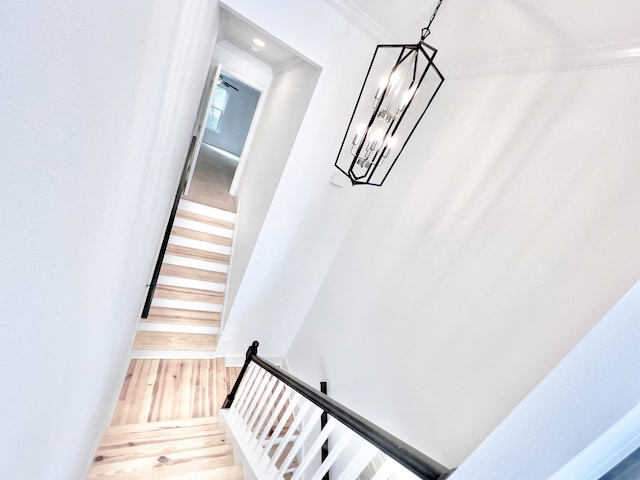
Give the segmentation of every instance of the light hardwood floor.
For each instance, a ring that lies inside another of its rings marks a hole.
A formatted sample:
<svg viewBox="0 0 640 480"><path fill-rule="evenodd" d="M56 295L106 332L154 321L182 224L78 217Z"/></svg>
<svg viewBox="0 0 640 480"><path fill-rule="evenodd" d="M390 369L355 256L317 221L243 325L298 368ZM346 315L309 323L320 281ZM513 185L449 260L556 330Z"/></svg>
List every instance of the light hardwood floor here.
<svg viewBox="0 0 640 480"><path fill-rule="evenodd" d="M242 467L234 464L231 447L227 445L224 432L217 423L218 413L227 393L235 382L240 368L226 368L223 358L210 359L133 359L130 363L111 424L106 430L100 446L95 455L87 479L150 480L239 480L243 478Z"/></svg>
<svg viewBox="0 0 640 480"><path fill-rule="evenodd" d="M234 465L232 449L226 442L224 430L219 427L216 416L202 418L118 426L111 426L106 431L87 478L89 480L109 479L126 480L194 480L198 479L217 480L239 480L243 478L241 465Z"/></svg>
<svg viewBox="0 0 640 480"><path fill-rule="evenodd" d="M240 368L225 368L224 358L208 359L175 360L171 359L135 359L131 361L120 395L111 425L120 425L171 420L216 416L228 392L234 384Z"/></svg>
<svg viewBox="0 0 640 480"><path fill-rule="evenodd" d="M197 351L212 352L216 350L217 342L217 335L211 334L157 331L139 330L136 335L133 348L139 350L187 351L188 350L192 352Z"/></svg>

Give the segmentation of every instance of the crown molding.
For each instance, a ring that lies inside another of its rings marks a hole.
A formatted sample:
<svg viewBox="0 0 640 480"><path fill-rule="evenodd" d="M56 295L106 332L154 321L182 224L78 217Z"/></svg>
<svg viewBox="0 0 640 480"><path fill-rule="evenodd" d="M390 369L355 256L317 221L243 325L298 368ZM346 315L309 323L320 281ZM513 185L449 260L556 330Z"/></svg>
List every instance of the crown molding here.
<svg viewBox="0 0 640 480"><path fill-rule="evenodd" d="M262 70L269 74L272 74L272 70L270 66L260 61L246 52L235 46L229 43L225 40L221 40L216 45L220 47L228 50L237 56L238 56L251 63Z"/></svg>
<svg viewBox="0 0 640 480"><path fill-rule="evenodd" d="M303 66L305 64L309 64L305 60L297 56L295 57L284 61L276 65L272 69L274 74L275 74L290 70Z"/></svg>
<svg viewBox="0 0 640 480"><path fill-rule="evenodd" d="M398 40L357 6L350 0L323 0L326 4L332 8L350 23L378 43L385 43L389 44L400 43Z"/></svg>
<svg viewBox="0 0 640 480"><path fill-rule="evenodd" d="M489 76L512 75L566 71L574 71L628 66L640 64L640 38L627 41L592 46L544 50L518 55L488 59L479 61L454 63L438 62L439 68L447 78L467 78ZM350 0L322 0L362 32L379 43L400 43L397 39L376 22Z"/></svg>
<svg viewBox="0 0 640 480"><path fill-rule="evenodd" d="M440 63L439 68L447 78L467 78L489 76L516 75L534 73L545 73L565 71L573 71L620 67L640 64L640 38L628 41L593 46L563 49L554 49L534 52L526 54L485 60L474 62L452 63L453 64Z"/></svg>

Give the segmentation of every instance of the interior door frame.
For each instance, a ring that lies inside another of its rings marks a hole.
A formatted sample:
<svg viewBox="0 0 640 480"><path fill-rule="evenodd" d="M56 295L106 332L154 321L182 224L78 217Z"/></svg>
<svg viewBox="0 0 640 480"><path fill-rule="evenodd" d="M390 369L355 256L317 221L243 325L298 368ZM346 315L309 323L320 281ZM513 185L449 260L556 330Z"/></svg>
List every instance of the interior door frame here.
<svg viewBox="0 0 640 480"><path fill-rule="evenodd" d="M238 71L225 67L223 72L259 92L260 96L253 114L252 120L245 140L229 191L230 196L237 196L241 177L245 167L250 148L256 133L262 112L270 86L257 82Z"/></svg>
<svg viewBox="0 0 640 480"><path fill-rule="evenodd" d="M196 143L192 153L191 166L184 192L184 196L188 196L190 187L196 166L198 157L201 147L206 126L210 111L210 106L213 100L215 88L222 69L222 64L212 60L206 82L203 90L196 120L194 126L193 136L196 136Z"/></svg>

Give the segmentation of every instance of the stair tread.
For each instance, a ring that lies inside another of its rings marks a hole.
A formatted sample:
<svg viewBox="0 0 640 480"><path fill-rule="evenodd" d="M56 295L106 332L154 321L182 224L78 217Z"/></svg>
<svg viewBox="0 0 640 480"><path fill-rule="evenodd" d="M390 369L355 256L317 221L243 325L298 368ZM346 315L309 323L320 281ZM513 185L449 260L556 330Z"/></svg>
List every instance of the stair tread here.
<svg viewBox="0 0 640 480"><path fill-rule="evenodd" d="M227 279L227 274L225 273L211 271L169 264L163 264L159 273L162 275L177 277L210 282L225 284Z"/></svg>
<svg viewBox="0 0 640 480"><path fill-rule="evenodd" d="M94 461L88 477L89 480L104 478L116 478L120 480L131 480L143 478L149 480L169 479L175 476L188 474L233 465L234 461L230 446L225 446L225 450L212 448L196 449L173 453L169 455L161 455L129 459L115 462L106 462Z"/></svg>
<svg viewBox="0 0 640 480"><path fill-rule="evenodd" d="M104 436L100 445L100 449L116 447L122 446L130 441L137 442L143 442L175 440L194 439L218 435L224 433L217 424L203 425L197 425L180 427L138 431L123 431L119 433L116 431L111 432L107 431Z"/></svg>
<svg viewBox="0 0 640 480"><path fill-rule="evenodd" d="M165 431L169 429L180 429L189 427L212 426L218 429L218 420L217 416L207 416L192 418L168 420L130 424L118 425L109 425L105 431L105 435L127 433L138 433L150 431Z"/></svg>
<svg viewBox="0 0 640 480"><path fill-rule="evenodd" d="M224 299L224 294L221 292L185 287L159 284L156 287L154 294L154 298L160 298L182 300L210 303L222 304Z"/></svg>
<svg viewBox="0 0 640 480"><path fill-rule="evenodd" d="M166 252L169 254L191 258L199 260L212 261L225 264L229 264L229 255L192 248L179 245L170 244L168 244Z"/></svg>
<svg viewBox="0 0 640 480"><path fill-rule="evenodd" d="M219 425L217 416L200 417L111 426L107 428L93 462L87 479L116 478L120 480L147 479L154 480L179 478L185 480L196 479L242 480L242 467L235 465L231 445L227 444L225 431Z"/></svg>
<svg viewBox="0 0 640 480"><path fill-rule="evenodd" d="M171 233L179 236L223 246L228 247L232 246L232 239L228 237L225 237L209 233L187 228L178 226L173 226Z"/></svg>
<svg viewBox="0 0 640 480"><path fill-rule="evenodd" d="M148 316L144 321L159 323L181 325L216 326L220 327L220 313L194 310L187 310L164 307L151 307Z"/></svg>
<svg viewBox="0 0 640 480"><path fill-rule="evenodd" d="M136 335L133 348L137 350L169 350L192 351L215 351L217 343L217 335L211 334L193 333L171 332L153 331L139 330Z"/></svg>
<svg viewBox="0 0 640 480"><path fill-rule="evenodd" d="M200 222L219 227L234 230L234 223L220 219L203 215L185 210L179 208L177 211L176 216Z"/></svg>
<svg viewBox="0 0 640 480"><path fill-rule="evenodd" d="M157 457L163 455L170 457L184 452L208 450L207 455L225 455L231 453L231 446L226 444L225 433L222 431L216 434L184 438L177 438L173 439L161 438L146 439L140 440L131 436L121 443L107 446L101 446L95 455L99 458L102 465L110 464L148 457Z"/></svg>
<svg viewBox="0 0 640 480"><path fill-rule="evenodd" d="M211 217L218 218L234 223L237 216L237 213L235 209L230 210L225 208L215 206L197 202L183 195L180 202L179 207L182 210L189 211Z"/></svg>
<svg viewBox="0 0 640 480"><path fill-rule="evenodd" d="M172 480L244 480L243 467L240 465L229 465L231 466L220 467L215 469L182 475L172 477Z"/></svg>

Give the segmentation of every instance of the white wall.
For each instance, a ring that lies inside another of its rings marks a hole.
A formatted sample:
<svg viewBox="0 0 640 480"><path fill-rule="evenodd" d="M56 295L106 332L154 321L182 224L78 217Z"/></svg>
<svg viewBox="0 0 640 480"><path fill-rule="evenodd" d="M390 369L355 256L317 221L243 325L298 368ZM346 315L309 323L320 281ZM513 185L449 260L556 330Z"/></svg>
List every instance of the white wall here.
<svg viewBox="0 0 640 480"><path fill-rule="evenodd" d="M375 46L373 42L323 2L297 2L278 0L266 8L258 2L247 0L230 0L221 2L228 8L273 36L303 57L322 69L313 95L272 200L264 198L270 204L255 247L242 281L243 297L239 293L232 307L222 340L229 341L226 352L230 355L243 355L251 340L261 340L261 352L268 356L283 356L306 313L351 221L352 216L364 195L363 190L341 189L329 184L334 171L333 162L339 145L334 139L340 138L348 121L357 92ZM245 215L240 204L239 217ZM235 265L232 260L231 279Z"/></svg>
<svg viewBox="0 0 640 480"><path fill-rule="evenodd" d="M448 80L383 188L370 190L287 356L292 371L313 384L326 379L335 397L446 465L458 466L640 277L640 218L637 213L640 197L636 180L640 174L640 140L635 127L640 119L639 66L616 68Z"/></svg>
<svg viewBox="0 0 640 480"><path fill-rule="evenodd" d="M292 68L275 73L249 154L240 186L238 212L226 300L229 309L224 331L219 343L219 349L227 349L230 341L236 337L245 323L243 298L250 297L256 293L256 287L249 277L243 278L248 266L262 226L289 155L316 84L319 73L317 67L302 61ZM241 341L248 347L252 340L246 343L246 338L260 334L249 326Z"/></svg>
<svg viewBox="0 0 640 480"><path fill-rule="evenodd" d="M266 65L262 64L235 47L223 41L219 41L214 48L214 58L216 62L222 64L224 71L239 79L248 85L260 91L268 90L273 76L270 68Z"/></svg>
<svg viewBox="0 0 640 480"><path fill-rule="evenodd" d="M65 480L83 478L117 399L148 280L189 141L216 34L217 2L116 1L99 3L64 0L60 2L4 2L0 8L0 48L2 60L0 128L4 135L0 146L0 203L2 210L0 301L0 319L4 342L0 352L2 431L0 438L0 469L4 478L39 480Z"/></svg>
<svg viewBox="0 0 640 480"><path fill-rule="evenodd" d="M640 385L636 379L640 366L640 284L636 284L605 317L532 392L482 444L467 460L451 478L458 480L485 478L534 480L550 478L554 480L597 480L615 464L640 445Z"/></svg>
<svg viewBox="0 0 640 480"><path fill-rule="evenodd" d="M446 75L447 81L383 189L339 188L329 185L336 153L375 44L321 2L278 1L267 8L252 0L228 0L224 3L322 68L318 83L257 238L229 318L228 354L242 355L252 339L261 340L261 355L286 355L292 371L311 384L327 379L332 395L446 465L458 466L640 277L640 218L637 214L640 137L635 133L640 110L638 54L601 48L616 31L597 32L596 45L568 42L580 54L566 56L563 33L579 31L580 18L601 8L593 1L556 18L545 16L546 11L522 11L528 26L544 34L551 21L559 49L538 63L534 34L519 43L518 53L535 52L508 59L493 59L487 70L456 66L457 79ZM449 17L460 43L484 41L489 28L474 37L473 16L467 12L466 24ZM484 46L508 42L518 32L515 20L507 36L498 30ZM500 63L507 63L506 75L494 75Z"/></svg>

